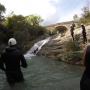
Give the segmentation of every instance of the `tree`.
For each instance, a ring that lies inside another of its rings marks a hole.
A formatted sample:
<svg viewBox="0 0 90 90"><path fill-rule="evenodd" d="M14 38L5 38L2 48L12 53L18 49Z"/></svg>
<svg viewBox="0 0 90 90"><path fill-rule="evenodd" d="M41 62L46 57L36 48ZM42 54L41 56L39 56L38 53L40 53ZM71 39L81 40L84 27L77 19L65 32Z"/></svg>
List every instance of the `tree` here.
<svg viewBox="0 0 90 90"><path fill-rule="evenodd" d="M76 13L73 17L74 21L77 22L79 21L79 18L77 14Z"/></svg>
<svg viewBox="0 0 90 90"><path fill-rule="evenodd" d="M86 0L86 5L88 9L89 13L90 11L90 0Z"/></svg>
<svg viewBox="0 0 90 90"><path fill-rule="evenodd" d="M39 16L31 15L26 17L26 20L30 25L35 26L39 26L39 24L43 21L41 17Z"/></svg>
<svg viewBox="0 0 90 90"><path fill-rule="evenodd" d="M44 34L44 29L46 29L40 26L39 25L38 21L39 23L39 19L36 18L32 19L32 23L31 20L31 19L27 17L25 17L21 15L11 15L11 16L7 18L4 24L7 28L8 26L9 32L9 37L13 37L16 38L19 44L23 49L24 52L25 50L30 48L31 47L27 44L31 43L29 42ZM30 24L33 23L33 25Z"/></svg>
<svg viewBox="0 0 90 90"><path fill-rule="evenodd" d="M85 18L90 17L90 12L88 7L84 7L82 10L83 12L82 17Z"/></svg>
<svg viewBox="0 0 90 90"><path fill-rule="evenodd" d="M0 4L0 23L2 21L3 17L3 13L5 13L5 9L6 10L4 6L5 5Z"/></svg>
<svg viewBox="0 0 90 90"><path fill-rule="evenodd" d="M82 17L80 19L80 23L83 23L88 25L90 22L90 11L88 6L84 6L86 7L83 7L82 12L83 10Z"/></svg>
<svg viewBox="0 0 90 90"><path fill-rule="evenodd" d="M25 22L25 17L24 17L21 15L14 15L12 16L7 18L5 22L6 26L11 30L22 30L22 27L24 30Z"/></svg>

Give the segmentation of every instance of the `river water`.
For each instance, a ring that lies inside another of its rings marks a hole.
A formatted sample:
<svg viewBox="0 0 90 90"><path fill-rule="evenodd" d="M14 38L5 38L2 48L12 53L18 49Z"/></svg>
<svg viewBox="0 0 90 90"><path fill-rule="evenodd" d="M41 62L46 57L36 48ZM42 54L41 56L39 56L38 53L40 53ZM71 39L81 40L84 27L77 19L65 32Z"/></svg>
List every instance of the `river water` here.
<svg viewBox="0 0 90 90"><path fill-rule="evenodd" d="M0 70L0 90L80 90L79 87L80 79L82 75L83 71L83 68L81 66L77 66L68 64L58 61L49 59L44 57L38 56L36 56L36 55L40 49L41 49L44 44L48 43L48 42L50 39L50 37L47 38L38 42L34 44L32 48L24 55L27 60L28 66L28 68L26 69L21 68L25 78L25 82L23 83L16 83L14 87L12 88L10 87L6 81L6 77L4 72Z"/></svg>
<svg viewBox="0 0 90 90"><path fill-rule="evenodd" d="M36 57L33 57L29 60L27 60L28 64L28 68L26 69L24 69L22 68L23 73L25 78L25 82L24 83L20 83L14 84L16 85L12 88L11 89L6 81L6 78L4 72L0 71L0 90L80 90L79 88L79 84L81 76L82 76L83 68L80 66L72 65L63 63L63 62L52 60L49 59L44 57L34 56Z"/></svg>

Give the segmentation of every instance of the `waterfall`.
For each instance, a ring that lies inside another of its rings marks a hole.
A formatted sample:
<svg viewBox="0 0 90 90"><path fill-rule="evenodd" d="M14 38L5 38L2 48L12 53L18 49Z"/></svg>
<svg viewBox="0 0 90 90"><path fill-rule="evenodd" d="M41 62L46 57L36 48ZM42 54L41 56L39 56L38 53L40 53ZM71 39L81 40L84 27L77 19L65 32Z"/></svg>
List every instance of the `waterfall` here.
<svg viewBox="0 0 90 90"><path fill-rule="evenodd" d="M43 40L39 41L33 45L31 49L24 55L26 59L31 59L31 57L36 56L37 53L39 52L43 45L45 45L47 42L48 44L48 42L50 39L50 37L47 38Z"/></svg>

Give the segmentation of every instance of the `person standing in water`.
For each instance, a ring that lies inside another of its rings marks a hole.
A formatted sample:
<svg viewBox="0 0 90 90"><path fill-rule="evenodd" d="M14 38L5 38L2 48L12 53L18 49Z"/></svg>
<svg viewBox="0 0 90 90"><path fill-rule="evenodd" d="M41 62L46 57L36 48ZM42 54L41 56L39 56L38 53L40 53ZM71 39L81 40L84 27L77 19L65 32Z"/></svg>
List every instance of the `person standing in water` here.
<svg viewBox="0 0 90 90"><path fill-rule="evenodd" d="M12 86L13 85L17 82L23 82L24 80L23 73L22 75L21 68L20 69L21 65L24 69L25 67L26 69L27 65L26 61L23 55L19 49L17 47L17 42L15 38L10 38L8 42L8 47L6 47L6 48L2 54L1 53L0 62L0 68L5 71L6 76L7 80L8 83L10 83L8 84Z"/></svg>
<svg viewBox="0 0 90 90"><path fill-rule="evenodd" d="M85 69L80 81L80 90L90 90L90 44L88 45L87 45L85 50L84 53L84 59L83 57Z"/></svg>

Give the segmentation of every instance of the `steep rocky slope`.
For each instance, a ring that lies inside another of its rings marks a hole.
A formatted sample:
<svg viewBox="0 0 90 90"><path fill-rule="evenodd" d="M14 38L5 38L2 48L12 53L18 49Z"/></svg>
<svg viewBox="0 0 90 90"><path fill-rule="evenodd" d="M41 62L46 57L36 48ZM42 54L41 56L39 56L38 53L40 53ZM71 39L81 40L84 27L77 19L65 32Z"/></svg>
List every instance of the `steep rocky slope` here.
<svg viewBox="0 0 90 90"><path fill-rule="evenodd" d="M52 36L50 40L47 44L43 46L39 53L39 55L42 55L52 59L56 59L56 60L60 59L61 56L62 58L62 54L64 50L65 46L65 42L70 41L72 39L70 33L70 31L68 30L65 35L66 36L61 37L61 35L59 34ZM83 50L86 45L86 44L81 43L83 42L82 39L82 32L81 34L82 30L83 29L79 28L77 30L76 28L74 32L76 37L78 39L77 37L79 37L79 43L81 44L82 51L83 53ZM88 44L90 41L90 26L86 26L87 37L88 39Z"/></svg>

